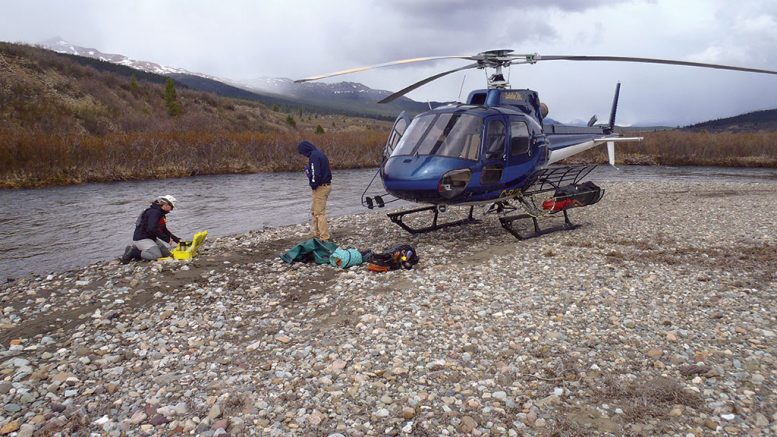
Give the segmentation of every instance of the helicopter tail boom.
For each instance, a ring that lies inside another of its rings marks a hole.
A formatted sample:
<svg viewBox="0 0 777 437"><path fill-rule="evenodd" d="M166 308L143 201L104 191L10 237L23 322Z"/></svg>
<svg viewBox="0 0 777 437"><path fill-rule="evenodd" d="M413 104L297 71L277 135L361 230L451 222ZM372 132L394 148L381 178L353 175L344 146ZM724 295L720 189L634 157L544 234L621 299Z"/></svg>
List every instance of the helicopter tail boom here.
<svg viewBox="0 0 777 437"><path fill-rule="evenodd" d="M644 137L604 137L602 138L596 138L583 142L555 149L551 145L547 164L550 165L574 155L585 151L602 144L608 144L608 156L611 165L614 165L614 143L619 142L624 142L641 141Z"/></svg>

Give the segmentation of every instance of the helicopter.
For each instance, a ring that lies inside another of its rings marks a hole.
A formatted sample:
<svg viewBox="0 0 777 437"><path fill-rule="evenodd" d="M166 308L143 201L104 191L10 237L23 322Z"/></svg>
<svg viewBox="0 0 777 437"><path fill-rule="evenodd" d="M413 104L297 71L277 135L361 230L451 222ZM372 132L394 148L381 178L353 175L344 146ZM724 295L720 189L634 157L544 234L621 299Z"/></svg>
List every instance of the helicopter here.
<svg viewBox="0 0 777 437"><path fill-rule="evenodd" d="M520 240L560 229L572 229L576 227L569 219L568 210L597 204L604 195L604 189L589 181L582 182L597 165L558 165L559 161L597 146L606 145L609 164L615 167L615 143L641 141L642 137L624 137L615 130L615 122L621 83L616 86L608 123L599 125L595 116L583 127L544 123L549 109L532 89L513 89L503 75L506 67L554 60L653 63L773 74L777 71L675 60L636 57L518 54L508 49L486 51L473 55L440 56L405 59L299 79L297 83L390 66L447 59L460 59L475 62L430 76L384 98L377 103L388 103L423 85L449 74L469 69L492 69L494 73L487 77L487 89L472 90L465 101L442 105L411 117L404 111L397 117L387 139L378 170L362 195L362 205L370 209L398 200L404 200L425 206L388 213L390 220L413 235L479 221L473 215L475 205L487 207L486 214L497 214L502 227ZM470 206L467 217L440 223L437 218L451 206ZM433 214L429 226L415 226L404 219L429 212ZM564 221L560 227L540 228L538 219L563 215ZM524 235L514 227L514 221L532 219L534 235ZM378 174L387 193L373 196L366 195Z"/></svg>

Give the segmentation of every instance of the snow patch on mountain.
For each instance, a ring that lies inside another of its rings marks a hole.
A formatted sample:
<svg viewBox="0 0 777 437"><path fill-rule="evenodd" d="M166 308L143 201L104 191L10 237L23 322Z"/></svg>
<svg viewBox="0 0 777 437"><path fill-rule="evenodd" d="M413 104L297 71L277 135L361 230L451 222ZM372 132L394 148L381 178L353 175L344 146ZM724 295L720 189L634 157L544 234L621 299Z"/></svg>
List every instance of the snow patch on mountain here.
<svg viewBox="0 0 777 437"><path fill-rule="evenodd" d="M60 53L82 56L126 66L151 73L163 75L175 73L188 74L192 74L210 78L209 76L190 72L184 69L165 66L152 62L132 59L120 54L114 54L104 53L96 49L77 46L59 37L55 37L38 43L37 46Z"/></svg>

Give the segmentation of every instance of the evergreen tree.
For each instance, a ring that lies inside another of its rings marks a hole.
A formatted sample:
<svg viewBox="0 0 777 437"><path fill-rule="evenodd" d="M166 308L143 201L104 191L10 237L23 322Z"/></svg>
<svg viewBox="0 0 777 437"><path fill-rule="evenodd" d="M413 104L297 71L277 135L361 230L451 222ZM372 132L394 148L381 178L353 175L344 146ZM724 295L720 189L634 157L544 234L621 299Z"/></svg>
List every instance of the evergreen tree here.
<svg viewBox="0 0 777 437"><path fill-rule="evenodd" d="M296 125L296 121L294 118L291 114L289 114L286 119L286 123L290 125L291 127L296 128L297 124Z"/></svg>
<svg viewBox="0 0 777 437"><path fill-rule="evenodd" d="M178 116L181 112L181 108L179 104L176 100L177 97L174 82L172 78L168 78L166 82L165 95L164 96L168 114L171 116Z"/></svg>
<svg viewBox="0 0 777 437"><path fill-rule="evenodd" d="M138 88L138 84L136 78L134 74L132 74L131 77L130 86L133 91L137 90Z"/></svg>
<svg viewBox="0 0 777 437"><path fill-rule="evenodd" d="M324 134L325 132L323 127L319 124L318 124L315 131L316 134Z"/></svg>

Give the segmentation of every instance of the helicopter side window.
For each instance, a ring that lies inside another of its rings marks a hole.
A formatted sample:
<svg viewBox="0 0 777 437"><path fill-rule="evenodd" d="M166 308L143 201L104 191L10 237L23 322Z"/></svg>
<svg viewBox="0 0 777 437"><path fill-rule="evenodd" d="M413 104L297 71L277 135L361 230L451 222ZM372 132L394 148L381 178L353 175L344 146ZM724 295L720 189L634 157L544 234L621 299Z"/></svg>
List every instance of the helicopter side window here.
<svg viewBox="0 0 777 437"><path fill-rule="evenodd" d="M488 124L488 132L487 134L484 152L485 152L484 159L497 159L503 156L504 148L504 144L506 135L504 123L500 120L491 120Z"/></svg>
<svg viewBox="0 0 777 437"><path fill-rule="evenodd" d="M477 151L480 145L480 133L482 125L481 119L475 116L459 114L453 114L449 117L440 116L440 121L448 119L442 135L439 140L439 147L434 147L431 154L445 156L468 159L477 159ZM474 158L471 157L474 151Z"/></svg>
<svg viewBox="0 0 777 437"><path fill-rule="evenodd" d="M511 132L511 139L510 144L511 150L510 155L513 157L522 157L527 159L531 157L528 127L524 121L511 120L510 126Z"/></svg>

